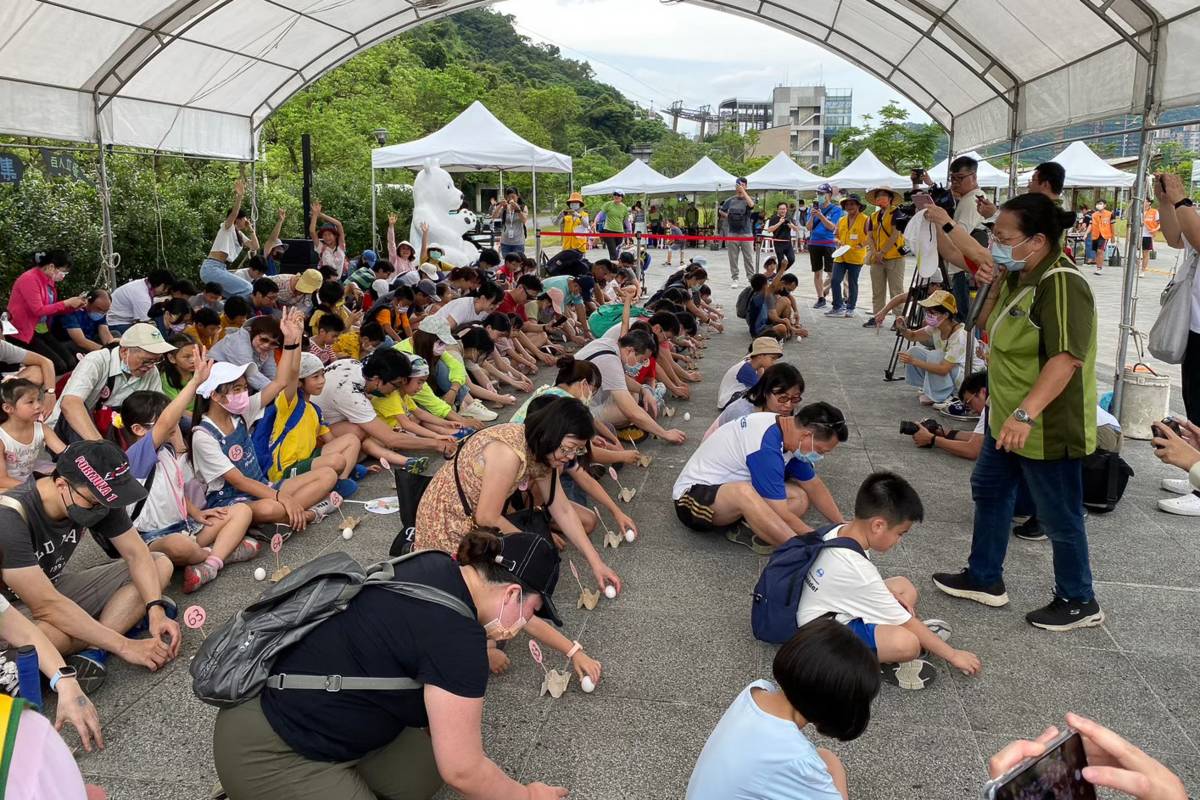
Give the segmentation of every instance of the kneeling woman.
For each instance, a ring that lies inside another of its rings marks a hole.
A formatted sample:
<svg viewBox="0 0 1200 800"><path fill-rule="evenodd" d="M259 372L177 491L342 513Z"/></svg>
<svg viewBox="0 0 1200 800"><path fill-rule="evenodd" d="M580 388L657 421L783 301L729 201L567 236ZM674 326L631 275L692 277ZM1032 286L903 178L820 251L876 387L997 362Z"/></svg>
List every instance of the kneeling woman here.
<svg viewBox="0 0 1200 800"><path fill-rule="evenodd" d="M482 748L481 719L488 674L487 641L512 639L531 618L561 624L550 598L559 576L559 556L551 544L532 533L502 537L475 529L461 539L455 562L446 553L426 552L397 565L395 578L440 590L456 608L377 587L365 587L342 612L326 620L281 654L272 666L272 674L325 675L383 678L408 677L424 685L409 690L337 691L265 688L259 696L218 712L214 732L214 762L223 788L230 800L373 800L377 798L432 798L445 782L467 799L544 800L566 796L565 790L539 783L521 786L489 759ZM380 620L402 620L402 624L380 624Z"/></svg>
<svg viewBox="0 0 1200 800"><path fill-rule="evenodd" d="M556 398L529 416L524 424L502 423L475 433L465 440L455 458L443 464L428 486L417 508L414 548L456 552L462 537L477 526L495 527L504 535L521 532L520 526L514 523L510 499L519 489L523 493L536 484L539 496L550 498L545 507L554 523L587 561L600 588L610 584L620 591L620 579L605 563L587 536L597 523L594 513L569 501L560 484L561 471L586 452L595 429L588 409L575 398ZM531 621L528 633L552 648L569 655L577 673L599 680L600 664L587 656L579 647L540 620ZM494 668L501 672L507 665L507 658L496 649L489 654Z"/></svg>
<svg viewBox="0 0 1200 800"><path fill-rule="evenodd" d="M920 399L923 404L946 402L955 393L964 376L963 372L970 337L965 326L956 320L957 304L955 297L945 290L937 290L919 304L925 309L925 325L921 330L903 330L904 320L897 321L902 336L908 340L930 345L932 349L915 348L899 354L899 361L906 365L908 384L922 388Z"/></svg>
<svg viewBox="0 0 1200 800"><path fill-rule="evenodd" d="M765 370L754 385L741 396L729 402L704 435L704 441L724 424L752 413L767 412L783 415L793 415L802 401L805 385L803 377L797 368L785 362L780 362L772 365Z"/></svg>

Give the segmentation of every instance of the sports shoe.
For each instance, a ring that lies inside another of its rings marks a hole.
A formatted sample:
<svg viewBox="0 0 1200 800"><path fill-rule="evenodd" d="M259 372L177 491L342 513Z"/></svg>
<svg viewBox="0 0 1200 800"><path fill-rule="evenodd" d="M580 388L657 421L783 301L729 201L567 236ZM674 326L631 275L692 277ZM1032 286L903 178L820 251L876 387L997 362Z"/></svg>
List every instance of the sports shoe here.
<svg viewBox="0 0 1200 800"><path fill-rule="evenodd" d="M219 572L218 567L206 561L198 564L190 565L185 568L182 591L186 594L193 593L206 584L214 580Z"/></svg>
<svg viewBox="0 0 1200 800"><path fill-rule="evenodd" d="M991 586L981 587L971 580L967 568L958 573L935 573L932 577L935 586L944 593L954 597L972 600L991 607L1000 607L1008 605L1009 599L1002 579Z"/></svg>
<svg viewBox="0 0 1200 800"><path fill-rule="evenodd" d="M472 399L461 407L458 411L462 416L486 422L494 421L498 416L496 412L488 408L477 399Z"/></svg>
<svg viewBox="0 0 1200 800"><path fill-rule="evenodd" d="M401 471L412 474L423 474L429 463L430 459L426 456L421 456L417 457L409 457L404 465L399 468Z"/></svg>
<svg viewBox="0 0 1200 800"><path fill-rule="evenodd" d="M1033 626L1046 630L1060 632L1082 627L1091 627L1100 625L1105 617L1096 599L1087 602L1071 601L1056 597L1047 606L1026 614L1026 620Z"/></svg>
<svg viewBox="0 0 1200 800"><path fill-rule="evenodd" d="M342 497L335 492L331 492L330 496L308 509L314 512L314 516L313 525L322 521L342 504Z"/></svg>
<svg viewBox="0 0 1200 800"><path fill-rule="evenodd" d="M1100 269L1095 269L1094 271L1094 275L1102 275L1102 270Z"/></svg>
<svg viewBox="0 0 1200 800"><path fill-rule="evenodd" d="M1194 489L1188 479L1163 478L1160 484L1161 489L1180 495L1187 495L1192 493Z"/></svg>
<svg viewBox="0 0 1200 800"><path fill-rule="evenodd" d="M875 319L873 316L868 318L866 322L863 323L862 327L867 328L874 328L878 326Z"/></svg>
<svg viewBox="0 0 1200 800"><path fill-rule="evenodd" d="M893 663L881 664L881 676L886 682L907 690L924 690L936 679L937 671L933 664L922 659L915 659L910 661L897 664Z"/></svg>
<svg viewBox="0 0 1200 800"><path fill-rule="evenodd" d="M823 308L827 305L826 297L820 297L813 306L814 309L818 309Z"/></svg>
<svg viewBox="0 0 1200 800"><path fill-rule="evenodd" d="M941 414L952 419L971 420L977 420L980 415L972 410L970 406L959 400L953 400L946 403L940 404L934 404L934 408L938 410Z"/></svg>
<svg viewBox="0 0 1200 800"><path fill-rule="evenodd" d="M951 636L952 630L948 623L943 620L935 618L923 620L923 624L940 639L944 642L948 642Z"/></svg>
<svg viewBox="0 0 1200 800"><path fill-rule="evenodd" d="M225 564L237 563L255 559L260 553L262 548L262 544L254 539L247 537L238 545L225 560Z"/></svg>
<svg viewBox="0 0 1200 800"><path fill-rule="evenodd" d="M139 638L149 632L149 619L147 613L139 622L126 632L127 637L133 639ZM178 615L178 608L175 602L168 596L162 595L161 599L165 602L165 606L164 610L166 615L169 619L175 620Z"/></svg>
<svg viewBox="0 0 1200 800"><path fill-rule="evenodd" d="M759 555L770 555L774 550L774 546L756 536L751 529L741 523L726 531L725 536L728 541L748 548Z"/></svg>
<svg viewBox="0 0 1200 800"><path fill-rule="evenodd" d="M1029 518L1024 522L1014 527L1012 531L1013 535L1020 539L1028 541L1041 541L1047 538L1046 534L1040 529L1040 525L1036 516Z"/></svg>
<svg viewBox="0 0 1200 800"><path fill-rule="evenodd" d="M1188 516L1200 516L1200 496L1193 494L1187 494L1176 498L1164 499L1158 501L1158 508L1163 511L1177 515Z"/></svg>
<svg viewBox="0 0 1200 800"><path fill-rule="evenodd" d="M108 652L97 648L89 648L67 657L64 662L76 670L78 683L85 694L90 696L102 686L106 678Z"/></svg>
<svg viewBox="0 0 1200 800"><path fill-rule="evenodd" d="M739 281L735 278L731 280L730 288L733 290L739 290Z"/></svg>
<svg viewBox="0 0 1200 800"><path fill-rule="evenodd" d="M844 310L842 317L847 318L855 318L855 310L851 308L848 308Z"/></svg>
<svg viewBox="0 0 1200 800"><path fill-rule="evenodd" d="M823 315L829 317L841 317L845 316L845 311L844 307L833 307Z"/></svg>

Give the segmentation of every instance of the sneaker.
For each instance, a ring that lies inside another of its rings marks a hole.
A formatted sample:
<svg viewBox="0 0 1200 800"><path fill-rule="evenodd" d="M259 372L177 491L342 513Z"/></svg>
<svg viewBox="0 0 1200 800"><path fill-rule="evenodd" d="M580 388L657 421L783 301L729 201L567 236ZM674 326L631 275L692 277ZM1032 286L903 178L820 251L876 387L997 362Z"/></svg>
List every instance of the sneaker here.
<svg viewBox="0 0 1200 800"><path fill-rule="evenodd" d="M769 555L774 551L774 547L767 542L754 535L751 529L741 523L726 531L725 536L728 541L748 548L759 555Z"/></svg>
<svg viewBox="0 0 1200 800"><path fill-rule="evenodd" d="M254 559L260 554L262 548L262 544L254 539L246 537L239 545L225 560L226 564L242 562Z"/></svg>
<svg viewBox="0 0 1200 800"><path fill-rule="evenodd" d="M1028 541L1041 541L1047 539L1046 534L1040 529L1040 525L1035 515L1024 522L1014 527L1012 532L1014 536L1020 539Z"/></svg>
<svg viewBox="0 0 1200 800"><path fill-rule="evenodd" d="M952 419L969 420L977 420L980 415L972 410L970 406L958 400L954 400L950 402L941 404L934 404L934 408L938 410L941 414Z"/></svg>
<svg viewBox="0 0 1200 800"><path fill-rule="evenodd" d="M1104 620L1104 615L1096 599L1087 602L1071 601L1056 597L1046 607L1027 613L1025 618L1031 625L1046 630L1060 632L1082 627L1091 627L1100 625Z"/></svg>
<svg viewBox="0 0 1200 800"><path fill-rule="evenodd" d="M846 308L843 314L843 318L853 318L856 316L855 309L851 308Z"/></svg>
<svg viewBox="0 0 1200 800"><path fill-rule="evenodd" d="M730 288L733 290L739 290L739 281L734 277L731 281Z"/></svg>
<svg viewBox="0 0 1200 800"><path fill-rule="evenodd" d="M932 406L935 411L944 412L953 404L959 402L958 398L951 396L947 400L933 403Z"/></svg>
<svg viewBox="0 0 1200 800"><path fill-rule="evenodd" d="M922 659L916 659L898 664L890 663L881 664L881 675L884 681L891 684L907 690L924 690L936 679L937 671L933 664Z"/></svg>
<svg viewBox="0 0 1200 800"><path fill-rule="evenodd" d="M133 639L139 638L149 632L149 620L147 614L135 625L126 633L127 637ZM162 595L162 599L165 603L165 614L170 619L175 620L178 615L178 608L174 601L166 595Z"/></svg>
<svg viewBox="0 0 1200 800"><path fill-rule="evenodd" d="M1002 579L991 586L980 587L972 581L966 568L958 573L935 573L932 577L935 586L944 593L954 597L972 600L991 607L1000 607L1008 605L1009 599Z"/></svg>
<svg viewBox="0 0 1200 800"><path fill-rule="evenodd" d="M1180 479L1166 478L1161 480L1160 487L1162 489L1180 495L1187 495L1192 493L1194 489L1188 479Z"/></svg>
<svg viewBox="0 0 1200 800"><path fill-rule="evenodd" d="M319 523L341 506L342 500L341 496L335 492L331 492L330 496L308 509L314 512L314 516L313 524Z"/></svg>
<svg viewBox="0 0 1200 800"><path fill-rule="evenodd" d="M400 467L400 471L412 474L423 474L429 463L430 458L426 456L409 457L404 465Z"/></svg>
<svg viewBox="0 0 1200 800"><path fill-rule="evenodd" d="M1158 501L1158 508L1168 513L1185 516L1200 516L1200 496L1192 494L1169 499L1163 499Z"/></svg>
<svg viewBox="0 0 1200 800"><path fill-rule="evenodd" d="M874 317L869 317L866 322L863 323L862 327L867 328L874 328L878 326Z"/></svg>
<svg viewBox="0 0 1200 800"><path fill-rule="evenodd" d="M499 416L496 412L488 408L477 399L473 399L462 406L459 411L462 416L486 422L494 421Z"/></svg>
<svg viewBox="0 0 1200 800"><path fill-rule="evenodd" d="M814 309L819 309L824 308L827 304L826 297L820 297L813 306Z"/></svg>
<svg viewBox="0 0 1200 800"><path fill-rule="evenodd" d="M844 307L834 307L827 311L824 316L829 317L841 317L845 316L845 311Z"/></svg>
<svg viewBox="0 0 1200 800"><path fill-rule="evenodd" d="M107 674L107 651L96 648L89 648L67 657L64 662L75 669L78 682L82 690L86 695L91 696L103 685Z"/></svg>
<svg viewBox="0 0 1200 800"><path fill-rule="evenodd" d="M214 580L220 572L216 566L206 561L199 564L187 566L184 570L184 575L182 591L186 594L193 593L206 584Z"/></svg>
<svg viewBox="0 0 1200 800"><path fill-rule="evenodd" d="M935 618L923 620L924 625L930 629L942 642L948 642L951 636L952 630L948 623L943 620Z"/></svg>
<svg viewBox="0 0 1200 800"><path fill-rule="evenodd" d="M1095 269L1094 271L1094 275L1102 275L1102 270L1100 269Z"/></svg>

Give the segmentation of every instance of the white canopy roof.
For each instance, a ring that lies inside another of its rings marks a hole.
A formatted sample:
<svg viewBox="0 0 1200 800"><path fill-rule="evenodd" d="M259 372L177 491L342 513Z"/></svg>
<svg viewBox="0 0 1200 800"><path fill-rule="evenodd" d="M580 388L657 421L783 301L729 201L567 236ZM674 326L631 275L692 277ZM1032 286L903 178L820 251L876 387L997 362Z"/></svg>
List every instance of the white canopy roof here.
<svg viewBox="0 0 1200 800"><path fill-rule="evenodd" d="M1063 166L1066 173L1064 186L1068 188L1091 187L1132 187L1137 177L1133 174L1116 169L1103 160L1083 142L1078 141L1072 143L1051 160ZM1019 176L1019 184L1024 185L1033 174L1031 170Z"/></svg>
<svg viewBox="0 0 1200 800"><path fill-rule="evenodd" d="M822 180L840 189L867 189L883 186L898 190L911 189L912 184L910 179L892 171L877 158L870 149L865 149L860 155L835 175Z"/></svg>
<svg viewBox="0 0 1200 800"><path fill-rule="evenodd" d="M716 192L733 189L736 178L711 160L708 156L704 156L691 167L674 178L666 179L664 183L647 191L655 193L690 192Z"/></svg>
<svg viewBox="0 0 1200 800"><path fill-rule="evenodd" d="M1009 174L986 161L984 157L974 150L957 154L961 156L968 156L978 161L977 178L978 185L982 188L1007 188L1009 184ZM947 183L948 167L950 159L946 158L928 171L933 180L940 183Z"/></svg>
<svg viewBox="0 0 1200 800"><path fill-rule="evenodd" d="M630 194L638 194L660 191L660 187L670 180L652 168L642 160L635 158L628 166L606 180L583 186L580 192L585 196L610 194L618 190Z"/></svg>
<svg viewBox="0 0 1200 800"><path fill-rule="evenodd" d="M572 171L572 158L537 146L514 133L502 123L480 101L475 101L454 119L438 131L420 139L372 150L372 168L420 168L428 158L436 158L445 170L463 172L528 169L535 166L538 172L568 173Z"/></svg>
<svg viewBox="0 0 1200 800"><path fill-rule="evenodd" d="M261 124L289 97L353 55L427 21L486 4L485 0L222 0L4 0L0 12L0 132L21 135L112 143L210 156L250 159ZM958 147L975 147L1009 138L1014 121L1019 134L1143 110L1150 51L1159 55L1153 100L1164 109L1200 102L1193 54L1200 39L1200 5L1193 0L844 0L835 3L804 0L686 0L695 4L755 19L819 44L896 88L948 130L953 122Z"/></svg>
<svg viewBox="0 0 1200 800"><path fill-rule="evenodd" d="M746 176L751 190L768 189L798 191L813 189L827 180L804 169L783 151L775 155L765 166Z"/></svg>

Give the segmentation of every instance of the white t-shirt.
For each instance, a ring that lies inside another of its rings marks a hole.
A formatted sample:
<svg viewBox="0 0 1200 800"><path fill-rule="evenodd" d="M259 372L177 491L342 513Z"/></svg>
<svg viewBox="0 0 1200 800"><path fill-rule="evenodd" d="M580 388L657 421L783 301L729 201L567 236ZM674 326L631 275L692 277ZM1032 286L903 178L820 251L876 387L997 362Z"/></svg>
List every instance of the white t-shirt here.
<svg viewBox="0 0 1200 800"><path fill-rule="evenodd" d="M224 475L235 466L210 432L202 426L198 426L193 429L191 448L195 476L206 483L208 495L220 490L225 486ZM251 395L248 409L242 418L248 430L262 410L261 393ZM204 415L203 419L215 424L208 416Z"/></svg>
<svg viewBox="0 0 1200 800"><path fill-rule="evenodd" d="M600 388L593 400L593 407L598 407L608 402L613 391L628 390L624 363L620 357L619 346L614 342L603 339L596 339L579 349L574 356L577 361L590 360L600 371L602 379Z"/></svg>
<svg viewBox="0 0 1200 800"><path fill-rule="evenodd" d="M136 279L120 286L112 291L110 308L106 315L110 325L129 325L135 322L147 320L149 310L153 301L147 279Z"/></svg>
<svg viewBox="0 0 1200 800"><path fill-rule="evenodd" d="M323 419L326 425L347 420L356 424L366 424L377 418L377 414L365 391L365 380L363 376L361 363L350 359L339 359L328 366L325 372L326 381L321 393L310 398L321 410Z"/></svg>
<svg viewBox="0 0 1200 800"><path fill-rule="evenodd" d="M869 559L848 548L827 548L818 555L809 572L800 598L797 614L798 627L831 612L835 613L837 621L844 624L857 618L869 624L903 625L912 617L891 593L877 569ZM836 538L843 526L837 526L824 536L825 541Z"/></svg>
<svg viewBox="0 0 1200 800"><path fill-rule="evenodd" d="M758 375L756 370L750 366L748 357L733 364L724 374L719 386L717 404L718 410L725 408L729 403L734 393L747 390L757 381ZM750 375L754 375L754 380L747 385L746 381Z"/></svg>
<svg viewBox="0 0 1200 800"><path fill-rule="evenodd" d="M176 454L173 447L168 443L155 450L152 435L148 434L131 446L126 452L133 476L144 486L153 470L154 478L140 513L133 521L139 532L157 532L188 518L183 486L188 478L185 460ZM131 517L137 504L126 508ZM209 442L213 441L210 436L204 436Z"/></svg>
<svg viewBox="0 0 1200 800"><path fill-rule="evenodd" d="M461 297L448 302L439 309L433 316L444 319L453 327L467 323L481 320L486 316L476 311L475 306L476 297ZM454 322L450 323L451 318Z"/></svg>
<svg viewBox="0 0 1200 800"><path fill-rule="evenodd" d="M235 226L222 223L209 252L217 251L225 253L227 263L234 263L243 249L243 239L242 235Z"/></svg>
<svg viewBox="0 0 1200 800"><path fill-rule="evenodd" d="M738 482L750 482L758 494L768 500L786 500L786 481L791 480L803 482L813 479L816 474L811 464L789 452L783 450L782 432L777 423L778 415L770 412L756 412L727 423L700 444L683 468L672 490L672 499L677 500L694 485L720 485Z"/></svg>
<svg viewBox="0 0 1200 800"><path fill-rule="evenodd" d="M20 442L2 428L0 428L0 442L3 442L5 466L8 477L22 482L31 475L36 464L47 461L46 454L44 432L44 424L35 422L33 436L31 442L27 444Z"/></svg>
<svg viewBox="0 0 1200 800"><path fill-rule="evenodd" d="M983 226L983 219L978 210L976 199L987 195L981 190L977 188L957 199L954 216L954 221L961 226L969 233ZM948 273L952 275L964 271L959 266L946 262Z"/></svg>
<svg viewBox="0 0 1200 800"><path fill-rule="evenodd" d="M931 330L931 337L935 350L942 352L944 362L960 366L965 365L969 337L966 327L959 324L948 339L943 340L940 331L936 329Z"/></svg>

